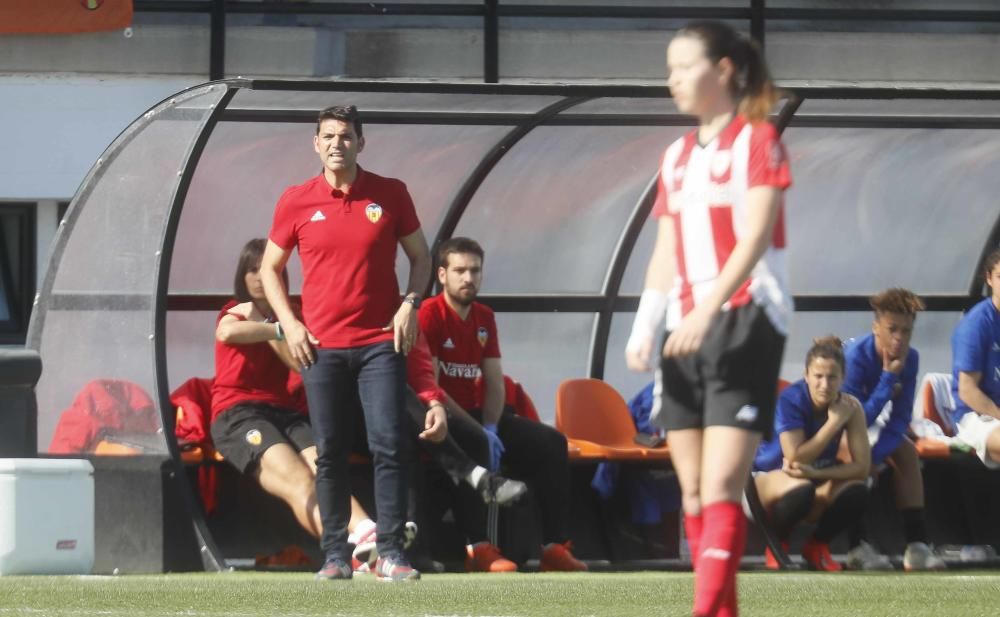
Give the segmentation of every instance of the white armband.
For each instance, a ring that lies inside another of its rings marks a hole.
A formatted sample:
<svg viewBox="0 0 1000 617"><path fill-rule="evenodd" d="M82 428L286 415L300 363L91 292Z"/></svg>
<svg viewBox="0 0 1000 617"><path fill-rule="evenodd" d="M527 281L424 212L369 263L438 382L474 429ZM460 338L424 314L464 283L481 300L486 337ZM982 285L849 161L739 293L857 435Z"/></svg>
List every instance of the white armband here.
<svg viewBox="0 0 1000 617"><path fill-rule="evenodd" d="M639 351L644 344L655 340L656 335L665 328L665 317L668 301L668 293L655 289L646 289L642 293L633 324L632 330L626 346L626 351L634 353Z"/></svg>

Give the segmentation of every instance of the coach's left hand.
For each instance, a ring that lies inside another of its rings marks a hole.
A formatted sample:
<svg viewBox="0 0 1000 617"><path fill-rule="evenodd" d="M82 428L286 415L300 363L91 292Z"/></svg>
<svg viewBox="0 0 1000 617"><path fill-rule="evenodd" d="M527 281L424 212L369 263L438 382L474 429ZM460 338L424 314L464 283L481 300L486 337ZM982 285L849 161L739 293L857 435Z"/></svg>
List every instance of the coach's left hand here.
<svg viewBox="0 0 1000 617"><path fill-rule="evenodd" d="M417 325L416 310L413 305L407 302L403 302L394 316L392 322L382 329L385 331L393 330L395 351L398 353L408 354L415 344L417 333Z"/></svg>

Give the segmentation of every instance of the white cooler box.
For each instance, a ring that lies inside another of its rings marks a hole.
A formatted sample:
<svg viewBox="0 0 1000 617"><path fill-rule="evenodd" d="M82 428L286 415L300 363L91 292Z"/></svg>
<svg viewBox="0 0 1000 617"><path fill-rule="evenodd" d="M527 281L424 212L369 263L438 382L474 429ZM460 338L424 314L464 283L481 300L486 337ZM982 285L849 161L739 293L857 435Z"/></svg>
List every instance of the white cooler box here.
<svg viewBox="0 0 1000 617"><path fill-rule="evenodd" d="M94 490L93 467L89 461L68 459L0 459L0 575L41 574L89 574L94 564Z"/></svg>

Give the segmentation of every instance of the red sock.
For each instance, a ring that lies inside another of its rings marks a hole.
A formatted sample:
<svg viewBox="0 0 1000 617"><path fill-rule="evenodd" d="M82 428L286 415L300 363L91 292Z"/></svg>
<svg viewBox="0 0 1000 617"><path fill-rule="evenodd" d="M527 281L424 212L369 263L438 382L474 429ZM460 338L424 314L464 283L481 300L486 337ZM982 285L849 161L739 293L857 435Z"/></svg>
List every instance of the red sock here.
<svg viewBox="0 0 1000 617"><path fill-rule="evenodd" d="M692 565L692 569L696 570L703 528L703 518L701 514L695 515L684 513L684 526L688 544Z"/></svg>
<svg viewBox="0 0 1000 617"><path fill-rule="evenodd" d="M735 609L735 577L745 545L746 522L740 504L736 502L716 502L703 508L702 514L704 526L701 543L701 552L696 568L694 614L707 617L716 617L730 595L732 600L732 608Z"/></svg>
<svg viewBox="0 0 1000 617"><path fill-rule="evenodd" d="M734 562L730 583L723 598L723 602L718 611L717 617L738 617L739 613L738 607L737 578L740 560L744 551L747 534L747 522L745 517L741 517L741 521L738 525L738 537L736 543L740 556Z"/></svg>

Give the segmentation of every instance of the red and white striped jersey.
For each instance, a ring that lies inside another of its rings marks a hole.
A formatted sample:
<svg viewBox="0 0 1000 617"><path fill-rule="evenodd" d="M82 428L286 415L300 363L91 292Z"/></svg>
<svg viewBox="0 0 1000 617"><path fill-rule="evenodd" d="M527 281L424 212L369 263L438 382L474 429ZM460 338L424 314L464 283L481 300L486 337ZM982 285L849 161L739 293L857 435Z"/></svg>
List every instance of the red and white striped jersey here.
<svg viewBox="0 0 1000 617"><path fill-rule="evenodd" d="M698 145L696 129L668 146L662 161L658 194L652 213L654 217L671 216L675 228L676 273L667 314L667 330L675 329L683 317L708 295L737 242L745 231L746 201L749 188L765 185L785 189L792 184L787 155L774 126L766 122L750 124L743 116L737 116L708 145ZM786 333L792 308L785 260L786 244L783 202L780 207L771 245L752 270L749 277L721 308L726 310L753 302L761 306L779 332Z"/></svg>

